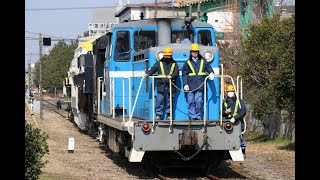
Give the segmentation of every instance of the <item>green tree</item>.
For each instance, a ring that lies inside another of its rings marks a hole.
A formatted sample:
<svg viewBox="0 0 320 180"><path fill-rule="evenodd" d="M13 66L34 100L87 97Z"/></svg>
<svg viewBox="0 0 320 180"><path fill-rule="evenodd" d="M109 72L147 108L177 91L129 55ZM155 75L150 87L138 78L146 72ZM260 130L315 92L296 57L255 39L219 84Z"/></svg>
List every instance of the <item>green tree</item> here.
<svg viewBox="0 0 320 180"><path fill-rule="evenodd" d="M66 77L68 69L72 60L74 55L74 51L77 47L77 43L76 42L72 42L69 44L63 41L59 41L59 42L55 44L51 51L49 55L44 55L41 62L42 76L42 87L48 90L53 93L55 88L60 89L62 89L63 85L64 78ZM35 71L36 75L35 78L35 82L38 86L39 82L40 76L39 62L37 62L35 66Z"/></svg>
<svg viewBox="0 0 320 180"><path fill-rule="evenodd" d="M267 118L276 114L279 114L280 110L288 110L292 116L291 118L294 122L295 104L295 15L292 15L292 17L280 20L280 14L274 14L273 18L264 18L259 24L249 26L249 35L247 39L242 42L241 55L239 61L239 65L236 70L243 78L244 82L244 87L246 94L247 100L251 105L254 110L254 116L263 121Z"/></svg>
<svg viewBox="0 0 320 180"><path fill-rule="evenodd" d="M37 128L34 128L31 124L25 123L25 179L31 179L29 180L38 179L38 176L42 173L41 168L43 168L48 162L49 161L44 161L41 159L45 156L44 155L49 153L48 145L46 140L50 137L45 132L41 132L41 130Z"/></svg>
<svg viewBox="0 0 320 180"><path fill-rule="evenodd" d="M85 31L83 34L83 37L88 37L89 35L89 31Z"/></svg>

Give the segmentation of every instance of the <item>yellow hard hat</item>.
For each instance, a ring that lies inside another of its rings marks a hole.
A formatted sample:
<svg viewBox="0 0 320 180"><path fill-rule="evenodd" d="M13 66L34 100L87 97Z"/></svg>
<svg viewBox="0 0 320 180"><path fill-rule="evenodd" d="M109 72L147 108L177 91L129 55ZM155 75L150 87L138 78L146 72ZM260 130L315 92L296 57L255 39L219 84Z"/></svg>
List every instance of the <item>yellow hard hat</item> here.
<svg viewBox="0 0 320 180"><path fill-rule="evenodd" d="M199 44L192 44L190 48L191 51L200 51L200 48Z"/></svg>
<svg viewBox="0 0 320 180"><path fill-rule="evenodd" d="M228 85L226 88L226 90L227 92L234 91L236 90L234 89L233 85Z"/></svg>
<svg viewBox="0 0 320 180"><path fill-rule="evenodd" d="M164 48L163 53L163 55L172 55L172 49L170 48Z"/></svg>

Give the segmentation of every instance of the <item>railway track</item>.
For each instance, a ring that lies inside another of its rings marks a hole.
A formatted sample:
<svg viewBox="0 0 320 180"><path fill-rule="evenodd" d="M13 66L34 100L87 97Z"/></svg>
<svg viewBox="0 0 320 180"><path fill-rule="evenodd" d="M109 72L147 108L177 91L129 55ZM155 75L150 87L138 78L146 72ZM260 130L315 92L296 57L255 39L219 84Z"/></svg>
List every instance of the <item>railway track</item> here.
<svg viewBox="0 0 320 180"><path fill-rule="evenodd" d="M176 171L175 171L174 175L169 172L170 173L158 172L153 172L154 176L153 174L154 179L169 180L185 179L189 179L188 175L184 174L187 172L180 170ZM52 99L51 101L49 100L43 99L43 105L46 109L54 112L64 118L68 119L68 112L64 109L56 109L56 105L53 101ZM196 179L207 180L219 180L221 179L212 174L208 174L205 176L191 176ZM179 177L181 178L176 178Z"/></svg>
<svg viewBox="0 0 320 180"><path fill-rule="evenodd" d="M191 179L200 180L222 180L218 176L213 174L213 172L207 172L206 174L202 174L198 171L197 170L192 168L187 170L183 168L168 168L165 170L160 171L153 169L155 168L151 168L147 170L150 171L151 176L155 179L168 180L187 180Z"/></svg>
<svg viewBox="0 0 320 180"><path fill-rule="evenodd" d="M67 119L69 119L69 116L67 111L62 109L58 110L60 109L56 109L56 104L53 103L47 100L43 99L43 106L48 108L50 110L54 112Z"/></svg>
<svg viewBox="0 0 320 180"><path fill-rule="evenodd" d="M212 174L207 174L206 177L199 177L196 179L207 180L205 179L212 180L219 180L221 179L216 176ZM159 179L164 180L169 180L172 178L169 178L169 177L159 173L155 176ZM174 179L176 179L175 177Z"/></svg>

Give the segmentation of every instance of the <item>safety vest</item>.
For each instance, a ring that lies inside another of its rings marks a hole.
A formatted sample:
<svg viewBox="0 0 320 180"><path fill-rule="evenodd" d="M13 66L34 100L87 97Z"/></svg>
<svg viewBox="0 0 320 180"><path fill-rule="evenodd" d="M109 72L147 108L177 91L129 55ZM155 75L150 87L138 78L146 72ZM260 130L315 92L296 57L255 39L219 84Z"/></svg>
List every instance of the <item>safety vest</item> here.
<svg viewBox="0 0 320 180"><path fill-rule="evenodd" d="M236 116L237 114L237 112L239 104L239 100L237 98L236 100L235 109L232 117ZM227 108L227 104L225 101L224 104L225 108ZM230 115L229 113L228 118L231 118L231 114Z"/></svg>
<svg viewBox="0 0 320 180"><path fill-rule="evenodd" d="M165 76L163 64L160 60L160 64L161 74L158 74L158 76ZM173 63L171 67L169 75L171 75L172 74L176 63Z"/></svg>
<svg viewBox="0 0 320 180"><path fill-rule="evenodd" d="M65 86L70 86L69 77L66 77L65 80Z"/></svg>
<svg viewBox="0 0 320 180"><path fill-rule="evenodd" d="M200 61L200 67L199 71L197 75L206 75L206 72L203 72L203 67L204 61L202 58ZM187 75L189 76L195 76L196 74L194 69L189 59L187 62L189 66L189 68L190 68L192 72Z"/></svg>

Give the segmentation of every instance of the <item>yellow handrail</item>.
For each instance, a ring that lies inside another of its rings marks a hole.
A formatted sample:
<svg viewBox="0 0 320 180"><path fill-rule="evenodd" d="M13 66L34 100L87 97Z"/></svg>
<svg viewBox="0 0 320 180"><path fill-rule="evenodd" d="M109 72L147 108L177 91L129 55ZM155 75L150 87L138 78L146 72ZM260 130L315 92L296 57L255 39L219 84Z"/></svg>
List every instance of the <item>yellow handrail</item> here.
<svg viewBox="0 0 320 180"><path fill-rule="evenodd" d="M32 118L37 128L38 128L38 126L36 120L34 116L34 113L32 111L26 98L25 99L25 103L27 107L29 112L30 112Z"/></svg>

